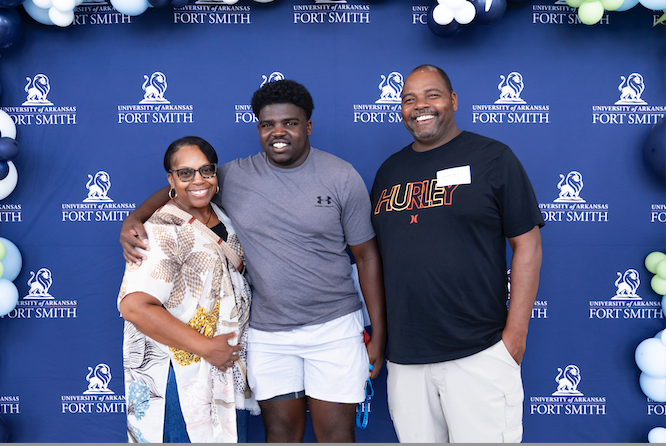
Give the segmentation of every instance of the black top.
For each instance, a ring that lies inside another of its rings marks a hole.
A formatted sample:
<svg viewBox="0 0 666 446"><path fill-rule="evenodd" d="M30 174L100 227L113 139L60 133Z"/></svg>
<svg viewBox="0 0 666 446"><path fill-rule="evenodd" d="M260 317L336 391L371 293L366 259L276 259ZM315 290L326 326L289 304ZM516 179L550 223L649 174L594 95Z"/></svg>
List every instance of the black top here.
<svg viewBox="0 0 666 446"><path fill-rule="evenodd" d="M464 131L447 144L426 152L416 152L409 145L386 160L377 173L371 195L373 207L372 217L383 261L389 336L388 359L400 364L427 364L465 357L481 351L499 341L506 321L507 279L506 238L519 236L544 223L531 184L522 166L509 147L497 141ZM449 179L440 188L437 184L438 172ZM467 166L471 177L465 181Z"/></svg>

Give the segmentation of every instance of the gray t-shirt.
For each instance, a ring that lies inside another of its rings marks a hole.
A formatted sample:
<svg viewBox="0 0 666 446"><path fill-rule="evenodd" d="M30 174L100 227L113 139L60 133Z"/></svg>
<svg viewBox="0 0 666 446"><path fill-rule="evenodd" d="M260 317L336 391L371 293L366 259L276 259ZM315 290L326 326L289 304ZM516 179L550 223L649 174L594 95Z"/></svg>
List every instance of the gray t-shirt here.
<svg viewBox="0 0 666 446"><path fill-rule="evenodd" d="M370 220L371 206L367 189L361 177L351 164L331 154L312 148L302 166L289 169L272 166L263 152L247 158L234 160L219 167L219 183L221 191L214 199L224 207L232 221L244 251L253 291L249 326L264 331L285 331L308 325L323 323L360 309L361 305L351 277L352 270L345 246L362 244L375 236Z"/></svg>

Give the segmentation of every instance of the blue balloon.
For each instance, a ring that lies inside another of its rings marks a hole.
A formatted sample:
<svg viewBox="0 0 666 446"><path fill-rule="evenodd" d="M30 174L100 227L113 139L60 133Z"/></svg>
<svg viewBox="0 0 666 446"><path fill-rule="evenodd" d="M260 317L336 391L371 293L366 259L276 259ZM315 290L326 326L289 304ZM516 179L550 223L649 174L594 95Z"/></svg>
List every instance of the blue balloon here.
<svg viewBox="0 0 666 446"><path fill-rule="evenodd" d="M55 25L51 19L49 18L48 9L43 9L39 7L34 4L33 0L25 0L22 4L25 10L30 17L39 23L46 25Z"/></svg>
<svg viewBox="0 0 666 446"><path fill-rule="evenodd" d="M666 179L666 119L661 118L652 128L648 136L645 141L643 148L644 161L651 170L659 176L662 180Z"/></svg>
<svg viewBox="0 0 666 446"><path fill-rule="evenodd" d="M19 151L19 146L17 142L13 139L8 137L0 137L0 161L10 161L18 155Z"/></svg>
<svg viewBox="0 0 666 446"><path fill-rule="evenodd" d="M506 0L471 0L476 9L476 17L473 22L486 25L492 24L500 20L503 16L506 10L507 6Z"/></svg>
<svg viewBox="0 0 666 446"><path fill-rule="evenodd" d="M171 4L172 4L173 7L182 7L188 4L189 2L189 0L172 0Z"/></svg>
<svg viewBox="0 0 666 446"><path fill-rule="evenodd" d="M4 9L0 8L0 51L6 50L16 44L22 36L23 30L19 14L15 9Z"/></svg>
<svg viewBox="0 0 666 446"><path fill-rule="evenodd" d="M661 378L653 377L643 372L639 378L639 382L641 389L646 396L655 401L662 403L666 402L666 378Z"/></svg>
<svg viewBox="0 0 666 446"><path fill-rule="evenodd" d="M638 4L638 0L625 0L621 6L617 9L613 11L615 11L619 12L626 11L632 8Z"/></svg>
<svg viewBox="0 0 666 446"><path fill-rule="evenodd" d="M665 294L662 298L662 312L665 318L666 316L666 296Z"/></svg>
<svg viewBox="0 0 666 446"><path fill-rule="evenodd" d="M7 176L9 173L9 164L5 161L0 160L0 180L2 180L7 177Z"/></svg>
<svg viewBox="0 0 666 446"><path fill-rule="evenodd" d="M18 302L19 296L18 290L14 283L4 278L0 278L0 317L9 314L16 306Z"/></svg>
<svg viewBox="0 0 666 446"><path fill-rule="evenodd" d="M641 342L636 349L635 354L635 360L637 365L641 371L655 378L666 378L666 344L662 343L660 339L648 338ZM664 391L666 392L666 387Z"/></svg>
<svg viewBox="0 0 666 446"><path fill-rule="evenodd" d="M157 8L161 8L167 6L170 2L170 0L148 0L151 6Z"/></svg>
<svg viewBox="0 0 666 446"><path fill-rule="evenodd" d="M446 38L454 36L458 34L463 30L463 26L454 20L447 25L440 25L434 21L433 12L438 3L436 0L429 8L428 11L427 24L430 30L437 36Z"/></svg>
<svg viewBox="0 0 666 446"><path fill-rule="evenodd" d="M0 242L2 242L6 249L6 253L0 262L4 265L4 273L1 279L6 279L13 282L18 276L22 268L22 257L20 252L14 243L7 239L0 236Z"/></svg>

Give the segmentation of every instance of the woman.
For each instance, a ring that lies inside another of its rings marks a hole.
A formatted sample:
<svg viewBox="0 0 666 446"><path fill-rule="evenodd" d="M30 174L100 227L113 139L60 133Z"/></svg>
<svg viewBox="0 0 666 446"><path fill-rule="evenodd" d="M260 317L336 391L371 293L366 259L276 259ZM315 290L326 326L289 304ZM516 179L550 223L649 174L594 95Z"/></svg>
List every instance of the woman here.
<svg viewBox="0 0 666 446"><path fill-rule="evenodd" d="M217 155L210 144L198 137L184 137L172 143L165 154L164 163L170 187L168 203L156 211L145 224L153 249L147 252L148 258L139 266L127 263L117 305L125 321L124 338L124 362L129 442L235 442L237 438L235 408L256 409L247 386L244 349L250 302L250 289L243 275L243 253L229 220L223 211L209 201L219 189L216 174Z"/></svg>

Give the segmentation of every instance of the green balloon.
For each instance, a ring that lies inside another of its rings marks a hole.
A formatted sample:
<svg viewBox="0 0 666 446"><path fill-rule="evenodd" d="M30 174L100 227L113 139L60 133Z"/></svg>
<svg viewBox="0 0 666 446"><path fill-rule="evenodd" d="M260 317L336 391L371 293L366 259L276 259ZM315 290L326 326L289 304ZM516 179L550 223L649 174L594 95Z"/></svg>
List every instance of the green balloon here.
<svg viewBox="0 0 666 446"><path fill-rule="evenodd" d="M652 274L656 274L656 268L658 263L666 258L666 254L662 252L656 252L649 253L645 260L645 265L648 271L652 273Z"/></svg>
<svg viewBox="0 0 666 446"><path fill-rule="evenodd" d="M599 22L603 16L605 10L603 6L600 1L586 1L581 4L578 10L578 16L581 21L582 22L587 25L591 25L595 24Z"/></svg>
<svg viewBox="0 0 666 446"><path fill-rule="evenodd" d="M656 275L665 280L666 280L666 259L663 259L658 263L655 269L656 271Z"/></svg>
<svg viewBox="0 0 666 446"><path fill-rule="evenodd" d="M651 286L652 288L657 294L662 295L666 295L666 279L662 279L661 277L654 275L651 281Z"/></svg>
<svg viewBox="0 0 666 446"><path fill-rule="evenodd" d="M2 260L6 254L6 246L0 240L0 260Z"/></svg>
<svg viewBox="0 0 666 446"><path fill-rule="evenodd" d="M4 274L4 266L1 262L0 265L0 279Z"/></svg>
<svg viewBox="0 0 666 446"><path fill-rule="evenodd" d="M585 0L566 0L567 5L574 8L578 8L584 1Z"/></svg>

